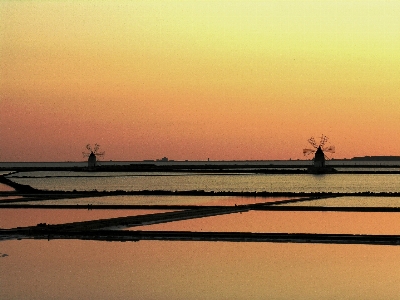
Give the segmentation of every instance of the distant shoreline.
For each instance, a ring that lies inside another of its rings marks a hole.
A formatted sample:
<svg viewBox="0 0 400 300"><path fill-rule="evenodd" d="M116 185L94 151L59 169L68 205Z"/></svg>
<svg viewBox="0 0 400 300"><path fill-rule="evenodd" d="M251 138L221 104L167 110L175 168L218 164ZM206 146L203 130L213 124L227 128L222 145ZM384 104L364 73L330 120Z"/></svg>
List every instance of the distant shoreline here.
<svg viewBox="0 0 400 300"><path fill-rule="evenodd" d="M101 163L97 166L89 169L86 162L80 162L79 164L51 163L29 163L7 164L0 163L0 172L6 173L11 172L59 171L78 172L195 172L207 174L215 173L216 174L242 174L246 173L269 174L305 174L309 173L308 168L312 166L312 161L279 161L275 161L275 163L265 162L237 162L213 162L201 163L189 162L181 163L177 162L159 163L148 163L128 162L123 164L115 162L111 163ZM340 161L337 160L328 162L326 166L334 171L327 173L340 174L346 173L357 174L400 174L400 161Z"/></svg>
<svg viewBox="0 0 400 300"><path fill-rule="evenodd" d="M191 161L187 160L182 161L172 160L154 160L132 161L98 161L97 171L101 171L105 169L108 171L120 169L123 171L130 171L144 169L189 169L226 169L269 169L276 168L281 169L285 168L292 169L302 169L310 167L313 163L313 159L303 160L214 160L195 160ZM337 168L347 168L351 167L362 168L400 168L400 156L366 156L362 157L356 157L349 159L333 159L325 161L327 166ZM0 162L0 171L11 171L16 170L20 171L45 170L51 170L58 171L67 170L79 171L79 169L87 169L88 164L87 161L66 161L64 162Z"/></svg>

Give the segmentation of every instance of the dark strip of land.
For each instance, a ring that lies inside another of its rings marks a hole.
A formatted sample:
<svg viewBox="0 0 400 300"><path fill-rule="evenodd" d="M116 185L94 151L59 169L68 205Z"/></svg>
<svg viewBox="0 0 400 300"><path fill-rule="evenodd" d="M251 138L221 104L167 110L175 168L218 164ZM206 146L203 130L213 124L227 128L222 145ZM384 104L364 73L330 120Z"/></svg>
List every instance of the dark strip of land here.
<svg viewBox="0 0 400 300"><path fill-rule="evenodd" d="M177 231L129 231L107 230L90 230L87 231L49 232L39 232L31 233L26 235L16 232L5 235L3 231L0 231L0 239L44 239L48 240L59 239L74 239L104 241L118 241L122 242L147 240L170 241L181 241L236 242L262 242L285 243L312 243L335 244L359 244L382 245L400 245L400 235L377 235L355 234L324 234L302 233L262 233L240 232L199 232Z"/></svg>
<svg viewBox="0 0 400 300"><path fill-rule="evenodd" d="M236 191L213 191L195 190L181 191L159 190L149 190L127 191L118 190L114 191L70 191L30 190L29 192L18 190L16 191L4 192L0 192L0 196L21 196L25 197L31 201L59 199L95 197L110 196L139 195L168 196L228 196L251 197L313 197L317 198L336 197L350 196L375 197L400 197L400 192L372 192L368 191L362 192L285 192L252 191L254 192ZM23 202L21 201L12 201L15 202ZM3 203L7 202L1 201Z"/></svg>
<svg viewBox="0 0 400 300"><path fill-rule="evenodd" d="M310 172L309 168L312 167L312 162L308 165L294 163L289 165L287 164L249 164L239 161L234 164L229 163L211 164L203 163L205 164L166 164L162 165L152 164L143 164L115 165L104 165L89 169L86 167L40 167L36 166L26 167L14 167L10 168L2 167L0 171L11 171L21 172L44 171L56 171L93 172L178 172L215 173L254 173L277 174L306 174ZM358 161L357 164L344 164L337 160L337 163L330 163L328 173L345 173L368 174L400 174L398 160L389 165L371 164L362 164ZM339 167L341 170L334 169ZM356 168L359 170L354 170Z"/></svg>
<svg viewBox="0 0 400 300"><path fill-rule="evenodd" d="M57 205L35 204L32 205L28 204L0 204L0 208L17 209L61 209L76 210L74 209L82 210L196 210L204 208L206 206L184 205L90 205ZM277 203L274 205L255 205L250 208L251 210L266 211L299 211L297 212L308 211L333 212L400 212L400 207L343 207L311 206L281 206ZM216 208L222 208L227 206L212 206Z"/></svg>

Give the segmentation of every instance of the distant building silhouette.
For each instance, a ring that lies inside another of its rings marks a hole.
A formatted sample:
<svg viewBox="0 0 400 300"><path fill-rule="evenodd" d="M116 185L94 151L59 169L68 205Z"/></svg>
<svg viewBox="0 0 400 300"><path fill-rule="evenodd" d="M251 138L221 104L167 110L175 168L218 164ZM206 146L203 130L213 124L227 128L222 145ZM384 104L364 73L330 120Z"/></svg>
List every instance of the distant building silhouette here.
<svg viewBox="0 0 400 300"><path fill-rule="evenodd" d="M166 157L162 157L164 158L158 159L155 161L163 162L167 162L170 160Z"/></svg>
<svg viewBox="0 0 400 300"><path fill-rule="evenodd" d="M351 158L351 160L368 161L400 161L400 156L365 156L363 157L355 157Z"/></svg>
<svg viewBox="0 0 400 300"><path fill-rule="evenodd" d="M105 152L99 152L100 145L97 144L92 148L90 144L88 144L87 143L86 148L89 152L82 152L83 156L84 157L88 157L88 169L92 170L96 168L97 166L97 158L99 157L103 157L105 154Z"/></svg>
<svg viewBox="0 0 400 300"><path fill-rule="evenodd" d="M315 153L313 161L313 165L308 168L309 173L319 174L335 172L334 169L325 165L325 152L335 153L335 147L333 146L325 147L326 142L328 141L328 137L322 135L318 144L314 138L315 137L311 137L308 141L313 148L307 148L303 149L303 155L307 155Z"/></svg>
<svg viewBox="0 0 400 300"><path fill-rule="evenodd" d="M325 168L325 155L321 148L322 147L318 147L317 151L315 152L314 163L314 167L317 168Z"/></svg>
<svg viewBox="0 0 400 300"><path fill-rule="evenodd" d="M91 152L88 158L88 168L91 169L95 168L96 166L96 155L92 152Z"/></svg>

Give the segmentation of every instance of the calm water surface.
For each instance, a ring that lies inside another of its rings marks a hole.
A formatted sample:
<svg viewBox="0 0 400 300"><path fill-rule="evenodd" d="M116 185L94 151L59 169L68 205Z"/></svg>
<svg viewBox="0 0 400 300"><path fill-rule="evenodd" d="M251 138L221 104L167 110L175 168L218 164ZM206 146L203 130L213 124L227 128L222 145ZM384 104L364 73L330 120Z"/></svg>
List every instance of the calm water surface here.
<svg viewBox="0 0 400 300"><path fill-rule="evenodd" d="M7 229L19 227L35 226L40 223L53 224L60 224L93 220L113 218L158 213L165 212L165 210L94 210L72 209L41 209L31 208L29 209L0 209L0 229Z"/></svg>
<svg viewBox="0 0 400 300"><path fill-rule="evenodd" d="M147 241L120 243L68 240L41 241L37 240L23 240L0 243L0 299L261 299L397 299L400 294L400 259L400 247L384 246L299 244L211 242L169 242Z"/></svg>
<svg viewBox="0 0 400 300"><path fill-rule="evenodd" d="M121 243L72 240L15 240L0 242L0 299L397 299L400 294L400 246L294 244L288 243L185 242L147 241ZM400 192L400 179L398 175L223 175L211 175L172 173L147 174L117 173L27 172L14 174L12 179L20 183L43 189L56 190L174 190L302 192ZM296 212L251 211L242 214L238 213L169 223L136 227L130 230L171 230L332 233L400 234L400 213ZM7 228L32 225L43 222L52 224L157 212L153 210L134 211L130 210L94 211L78 210L0 209L0 227ZM114 196L77 199L43 201L39 203L85 204L174 204L227 205L274 201L268 198L224 197L207 197ZM399 206L398 198L343 197L296 203L295 205L347 206Z"/></svg>
<svg viewBox="0 0 400 300"><path fill-rule="evenodd" d="M12 175L11 179L19 183L30 185L36 188L52 190L97 190L101 191L126 190L130 191L145 190L194 190L217 191L242 191L259 192L263 191L274 192L389 192L400 192L400 176L396 174L337 174L315 175L308 174L294 175L246 174L218 174L210 175L187 173L97 173L58 172L23 172Z"/></svg>
<svg viewBox="0 0 400 300"><path fill-rule="evenodd" d="M250 197L214 196L178 196L172 195L168 196L146 195L142 195L134 196L128 195L126 196L111 196L93 197L69 199L43 200L39 201L30 201L24 204L40 204L63 205L86 205L90 204L103 205L187 205L210 206L227 206L253 204L262 202L264 203L279 202L281 201L296 198L278 197ZM6 200L12 197L3 198L3 199Z"/></svg>
<svg viewBox="0 0 400 300"><path fill-rule="evenodd" d="M400 207L400 197L378 197L370 196L366 197L354 196L348 196L342 197L321 199L317 199L310 201L306 201L284 204L280 204L286 206L311 206L334 207Z"/></svg>
<svg viewBox="0 0 400 300"><path fill-rule="evenodd" d="M248 211L250 212L237 213L187 220L129 228L129 230L172 231L192 231L215 232L237 232L278 233L306 233L329 234L335 233L342 234L381 234L398 235L400 232L400 213L379 213L375 212L369 213L347 212L319 212L285 211Z"/></svg>

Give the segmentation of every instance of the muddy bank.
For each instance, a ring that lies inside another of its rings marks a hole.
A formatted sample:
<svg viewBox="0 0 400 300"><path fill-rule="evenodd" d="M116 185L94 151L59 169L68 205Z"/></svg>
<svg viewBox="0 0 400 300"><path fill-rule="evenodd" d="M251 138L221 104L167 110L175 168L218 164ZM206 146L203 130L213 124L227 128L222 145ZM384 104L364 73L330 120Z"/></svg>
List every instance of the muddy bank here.
<svg viewBox="0 0 400 300"><path fill-rule="evenodd" d="M11 187L12 188L16 191L24 193L34 193L38 191L37 189L30 187L32 186L20 184L13 181L5 177L6 175L0 175L0 183L4 184ZM8 175L12 174L13 173L9 173ZM8 191L7 193L9 193Z"/></svg>
<svg viewBox="0 0 400 300"><path fill-rule="evenodd" d="M11 231L5 232L0 229L0 240L15 239L42 239L46 240L59 239L71 239L126 242L131 241L137 242L143 240L174 241L194 241L199 242L203 241L210 242L257 242L280 243L312 243L335 244L356 244L379 245L400 245L400 235L377 235L355 234L324 234L302 233L261 233L239 232L199 232L177 231L129 231L107 230L52 232L25 232Z"/></svg>

